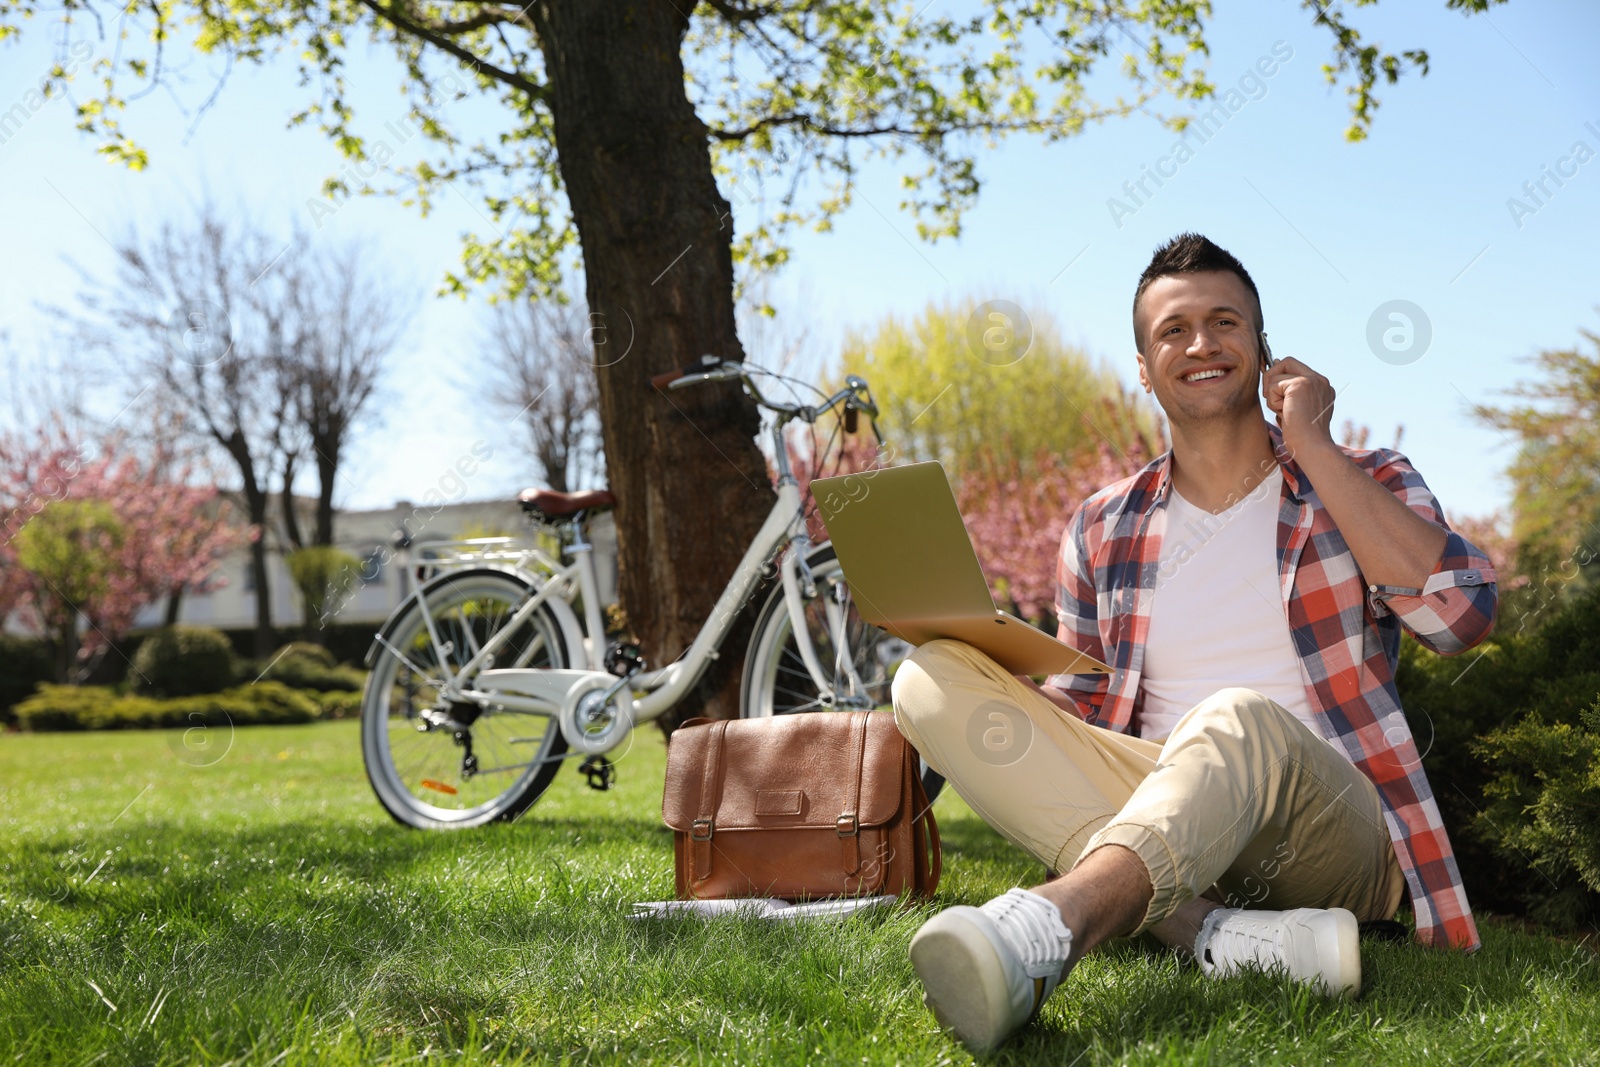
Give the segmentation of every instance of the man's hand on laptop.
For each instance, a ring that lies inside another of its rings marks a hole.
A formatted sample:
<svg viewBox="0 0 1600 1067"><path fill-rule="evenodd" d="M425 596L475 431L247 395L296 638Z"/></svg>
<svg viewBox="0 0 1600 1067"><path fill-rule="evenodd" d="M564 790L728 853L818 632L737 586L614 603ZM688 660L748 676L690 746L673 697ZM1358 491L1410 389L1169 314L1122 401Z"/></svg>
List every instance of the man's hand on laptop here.
<svg viewBox="0 0 1600 1067"><path fill-rule="evenodd" d="M1017 679L1038 692L1053 703L1076 716L1080 715L1076 702L1064 692L1052 686L1038 684L1026 675L1016 675Z"/></svg>

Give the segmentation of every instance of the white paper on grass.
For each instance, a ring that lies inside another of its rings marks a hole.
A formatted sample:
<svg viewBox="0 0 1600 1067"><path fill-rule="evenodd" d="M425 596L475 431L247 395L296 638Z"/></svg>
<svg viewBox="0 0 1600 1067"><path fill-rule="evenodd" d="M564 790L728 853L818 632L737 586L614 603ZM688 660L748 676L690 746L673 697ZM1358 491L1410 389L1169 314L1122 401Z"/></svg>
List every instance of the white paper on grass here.
<svg viewBox="0 0 1600 1067"><path fill-rule="evenodd" d="M681 900L635 903L630 918L690 918L709 919L725 915L780 921L836 919L896 902L898 898L892 895L830 899L798 904L775 898L756 898Z"/></svg>

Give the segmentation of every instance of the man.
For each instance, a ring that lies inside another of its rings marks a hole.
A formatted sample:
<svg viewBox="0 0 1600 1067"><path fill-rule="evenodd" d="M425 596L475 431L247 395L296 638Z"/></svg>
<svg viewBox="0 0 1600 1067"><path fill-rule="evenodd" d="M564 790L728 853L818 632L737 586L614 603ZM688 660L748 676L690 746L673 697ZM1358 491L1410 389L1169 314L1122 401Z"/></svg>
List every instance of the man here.
<svg viewBox="0 0 1600 1067"><path fill-rule="evenodd" d="M960 641L927 642L901 666L892 688L897 723L916 748L993 827L1063 876L1027 891L1018 887L978 908L953 907L928 920L912 940L910 954L936 1016L974 1049L991 1048L1029 1020L1081 955L1107 939L1147 930L1174 948L1191 949L1206 974L1227 974L1247 964L1278 968L1328 994L1359 992L1358 920L1390 919L1409 888L1419 942L1471 950L1479 943L1452 851L1393 682L1401 627L1443 655L1470 649L1493 625L1496 577L1487 557L1451 530L1421 477L1398 452L1341 449L1329 434L1334 393L1327 380L1294 358L1271 362L1257 289L1240 262L1202 236L1184 233L1158 249L1135 291L1133 314L1140 382L1168 415L1172 449L1143 470L1087 499L1066 528L1058 562L1059 638L1113 666L1114 676L1055 676L1040 688ZM1020 724L1013 747L999 756L970 741L992 720L1002 732Z"/></svg>

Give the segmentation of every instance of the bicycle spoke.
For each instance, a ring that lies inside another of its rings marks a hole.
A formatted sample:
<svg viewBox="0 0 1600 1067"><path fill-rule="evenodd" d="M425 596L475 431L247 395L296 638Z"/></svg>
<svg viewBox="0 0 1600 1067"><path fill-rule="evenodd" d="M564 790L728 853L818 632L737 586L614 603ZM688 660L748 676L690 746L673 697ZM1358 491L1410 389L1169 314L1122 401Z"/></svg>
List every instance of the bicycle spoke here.
<svg viewBox="0 0 1600 1067"><path fill-rule="evenodd" d="M791 689L781 688L777 688L773 691L775 696L779 694L791 695L807 703L814 704L820 704L820 696L814 690L807 692Z"/></svg>
<svg viewBox="0 0 1600 1067"><path fill-rule="evenodd" d="M429 677L426 672L419 668L397 649L380 633L375 637L378 642L417 675L426 679L429 684L437 687L440 683Z"/></svg>
<svg viewBox="0 0 1600 1067"><path fill-rule="evenodd" d="M431 753L425 752L418 759L407 764L402 771L398 766L396 769L402 780L408 780L415 776L419 778L423 776L420 772L433 765Z"/></svg>
<svg viewBox="0 0 1600 1067"><path fill-rule="evenodd" d="M780 663L777 668L779 672L790 675L808 682L812 682L810 672L802 667L798 668L787 666Z"/></svg>
<svg viewBox="0 0 1600 1067"><path fill-rule="evenodd" d="M464 663L475 657L480 650L480 646L477 640L471 620L465 617L464 613L460 613L458 625L462 636L467 646L465 655L462 661Z"/></svg>
<svg viewBox="0 0 1600 1067"><path fill-rule="evenodd" d="M514 771L525 771L530 765L531 761L517 764L504 766L486 768L480 767L475 773L474 777L492 774L499 774Z"/></svg>

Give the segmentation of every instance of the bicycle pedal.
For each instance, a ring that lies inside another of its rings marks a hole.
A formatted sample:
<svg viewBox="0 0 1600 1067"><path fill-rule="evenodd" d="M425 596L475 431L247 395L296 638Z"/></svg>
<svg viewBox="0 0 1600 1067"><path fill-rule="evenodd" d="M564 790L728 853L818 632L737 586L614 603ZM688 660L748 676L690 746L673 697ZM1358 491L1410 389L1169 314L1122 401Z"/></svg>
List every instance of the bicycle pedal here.
<svg viewBox="0 0 1600 1067"><path fill-rule="evenodd" d="M607 791L612 788L616 780L616 769L614 764L603 755L590 755L583 760L578 769L585 776L589 787L598 791Z"/></svg>
<svg viewBox="0 0 1600 1067"><path fill-rule="evenodd" d="M620 642L609 647L604 657L604 667L610 673L619 677L630 677L645 670L645 663L641 647L635 642Z"/></svg>

